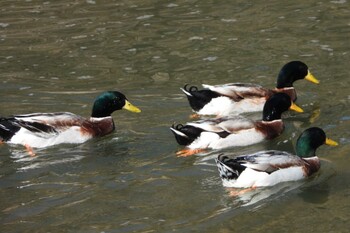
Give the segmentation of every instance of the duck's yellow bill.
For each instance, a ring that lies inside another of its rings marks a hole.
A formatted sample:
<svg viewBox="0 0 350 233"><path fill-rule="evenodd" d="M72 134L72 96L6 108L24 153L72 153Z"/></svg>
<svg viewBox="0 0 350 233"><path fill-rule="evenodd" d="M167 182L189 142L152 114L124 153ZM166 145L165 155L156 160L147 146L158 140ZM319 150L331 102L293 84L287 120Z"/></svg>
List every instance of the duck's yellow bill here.
<svg viewBox="0 0 350 233"><path fill-rule="evenodd" d="M300 113L304 112L305 111L293 102L292 103L292 104L289 109Z"/></svg>
<svg viewBox="0 0 350 233"><path fill-rule="evenodd" d="M127 100L125 100L125 104L123 108L124 109L128 110L129 111L137 113L141 112L141 110L137 107L133 105Z"/></svg>
<svg viewBox="0 0 350 233"><path fill-rule="evenodd" d="M327 138L326 137L326 141L325 144L331 146L336 146L339 144L337 142L331 139Z"/></svg>
<svg viewBox="0 0 350 233"><path fill-rule="evenodd" d="M309 70L308 73L306 77L304 78L307 80L313 83L318 84L321 82L315 78L311 73Z"/></svg>

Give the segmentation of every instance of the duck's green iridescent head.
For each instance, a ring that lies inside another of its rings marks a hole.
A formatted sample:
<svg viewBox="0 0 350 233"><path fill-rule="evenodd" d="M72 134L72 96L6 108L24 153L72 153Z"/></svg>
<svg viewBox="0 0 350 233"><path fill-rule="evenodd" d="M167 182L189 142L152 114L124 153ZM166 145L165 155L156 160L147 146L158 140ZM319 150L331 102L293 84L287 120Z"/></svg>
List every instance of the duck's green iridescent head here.
<svg viewBox="0 0 350 233"><path fill-rule="evenodd" d="M141 110L135 106L131 104L123 94L119 92L115 91L109 91L103 93L96 98L93 107L91 117L105 117L110 116L113 112L117 110L124 109L129 110L129 111L138 113L142 111Z"/></svg>
<svg viewBox="0 0 350 233"><path fill-rule="evenodd" d="M275 93L267 100L264 106L263 111L263 120L266 121L271 121L279 119L281 119L282 113L288 110L288 109L293 110L297 112L303 112L303 109L302 109L293 102L292 102L290 96L284 93Z"/></svg>
<svg viewBox="0 0 350 233"><path fill-rule="evenodd" d="M296 148L296 154L300 157L311 157L315 156L316 149L322 145L324 144L332 146L336 146L339 144L338 143L328 138L327 139L325 132L320 128L316 127L312 127L307 129L299 136L299 137L297 141Z"/></svg>
<svg viewBox="0 0 350 233"><path fill-rule="evenodd" d="M300 61L291 61L283 66L278 75L276 88L294 87L293 86L294 81L301 80L299 79L304 79L316 84L319 84L319 82L310 72L306 64Z"/></svg>

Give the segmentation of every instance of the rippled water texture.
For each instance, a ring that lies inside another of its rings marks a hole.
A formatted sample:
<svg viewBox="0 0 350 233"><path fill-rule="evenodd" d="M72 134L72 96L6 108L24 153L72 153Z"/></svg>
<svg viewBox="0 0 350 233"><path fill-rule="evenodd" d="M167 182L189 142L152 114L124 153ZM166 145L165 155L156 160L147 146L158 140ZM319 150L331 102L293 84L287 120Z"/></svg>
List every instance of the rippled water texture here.
<svg viewBox="0 0 350 233"><path fill-rule="evenodd" d="M17 1L1 0L0 5L0 116L34 112L68 111L89 117L93 100L97 94L105 90L121 90L131 102L142 109L141 115L120 111L113 114L118 131L103 138L95 139L81 145L60 145L36 151L37 157L30 157L21 146L0 145L0 232L7 232L276 232L347 232L350 227L350 181L349 177L350 153L350 86L349 82L350 46L350 6L347 0L325 1L152 1L148 0L128 1ZM278 149L291 151L300 132L310 126L321 126L330 137L341 143L337 148L321 147L317 153L322 159L322 170L309 180L278 185L274 187L262 189L237 197L230 197L229 191L222 187L214 161L219 152L211 151L204 156L177 158L174 153L180 149L169 129L172 123L188 122L191 112L186 99L179 88L188 83L195 85L235 82L251 82L274 88L277 74L282 65L291 60L303 60L321 82L319 86L302 81L297 82L298 102L306 112L302 114L288 113L285 133L275 140L246 148L227 149L223 153L232 154L250 153L265 149Z"/></svg>

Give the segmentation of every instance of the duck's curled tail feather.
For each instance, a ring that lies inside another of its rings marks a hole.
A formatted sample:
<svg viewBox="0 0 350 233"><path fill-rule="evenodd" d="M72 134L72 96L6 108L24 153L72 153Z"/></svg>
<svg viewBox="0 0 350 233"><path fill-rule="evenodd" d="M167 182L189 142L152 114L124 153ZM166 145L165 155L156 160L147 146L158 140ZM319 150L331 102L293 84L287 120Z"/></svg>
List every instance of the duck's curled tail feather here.
<svg viewBox="0 0 350 233"><path fill-rule="evenodd" d="M216 98L220 96L218 93L208 89L198 90L199 89L195 86L189 86L187 83L181 90L185 93L187 97L191 107L194 111L198 111L200 110L214 98Z"/></svg>
<svg viewBox="0 0 350 233"><path fill-rule="evenodd" d="M181 145L186 145L184 146L191 144L203 131L204 130L190 125L186 125L178 124L177 125L173 124L171 128L170 128L172 132L173 132L177 142Z"/></svg>

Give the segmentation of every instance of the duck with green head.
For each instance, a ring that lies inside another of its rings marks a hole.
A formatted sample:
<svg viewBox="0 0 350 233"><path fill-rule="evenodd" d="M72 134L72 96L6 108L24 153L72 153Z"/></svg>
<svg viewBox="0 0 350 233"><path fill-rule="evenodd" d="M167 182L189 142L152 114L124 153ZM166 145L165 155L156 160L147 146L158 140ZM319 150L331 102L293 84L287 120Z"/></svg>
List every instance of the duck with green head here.
<svg viewBox="0 0 350 233"><path fill-rule="evenodd" d="M188 85L181 89L186 95L190 105L194 112L198 115L215 115L220 117L244 113L245 112L253 112L262 111L266 100L275 93L282 92L288 94L293 101L296 101L297 95L293 83L298 80L304 79L316 84L320 83L311 73L307 65L300 61L291 61L284 65L279 72L277 79L276 88L272 89L268 89L256 84L244 83L232 83L220 85L212 85L202 84L205 89L201 90L194 86L188 87Z"/></svg>
<svg viewBox="0 0 350 233"><path fill-rule="evenodd" d="M252 188L266 186L272 186L281 182L294 181L303 179L312 175L320 169L320 159L317 157L316 152L317 148L324 144L332 146L338 145L338 143L326 137L325 133L321 128L313 127L304 131L299 137L296 144L296 155L283 151L270 150L258 152L253 154L243 155L231 158L223 154L219 155L216 161L217 166L224 186L238 188Z"/></svg>
<svg viewBox="0 0 350 233"><path fill-rule="evenodd" d="M9 117L0 117L0 141L12 144L20 144L26 146L29 151L31 147L40 148L46 147L63 143L82 143L94 137L98 137L106 135L112 132L115 128L114 122L111 114L117 110L124 109L137 113L141 111L140 109L131 104L123 94L117 91L109 91L103 93L96 98L92 110L91 118L85 118L75 114L68 112L42 113L36 113L21 115L16 115Z"/></svg>

